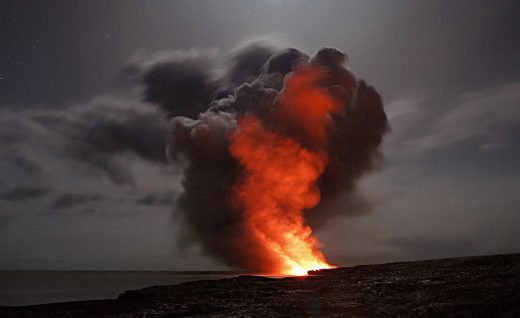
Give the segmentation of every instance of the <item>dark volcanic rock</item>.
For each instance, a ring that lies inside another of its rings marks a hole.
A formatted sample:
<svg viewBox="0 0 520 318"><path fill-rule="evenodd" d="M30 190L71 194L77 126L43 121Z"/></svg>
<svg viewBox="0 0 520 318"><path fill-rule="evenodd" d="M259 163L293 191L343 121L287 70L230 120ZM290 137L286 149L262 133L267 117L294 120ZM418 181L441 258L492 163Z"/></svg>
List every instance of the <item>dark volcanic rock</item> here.
<svg viewBox="0 0 520 318"><path fill-rule="evenodd" d="M172 286L158 286L125 292L114 300L85 301L20 307L0 307L0 317L299 317L303 316L324 317L488 317L520 317L520 254L488 256L358 266L313 272L311 276L277 279L253 276L242 276L229 279L191 282Z"/></svg>

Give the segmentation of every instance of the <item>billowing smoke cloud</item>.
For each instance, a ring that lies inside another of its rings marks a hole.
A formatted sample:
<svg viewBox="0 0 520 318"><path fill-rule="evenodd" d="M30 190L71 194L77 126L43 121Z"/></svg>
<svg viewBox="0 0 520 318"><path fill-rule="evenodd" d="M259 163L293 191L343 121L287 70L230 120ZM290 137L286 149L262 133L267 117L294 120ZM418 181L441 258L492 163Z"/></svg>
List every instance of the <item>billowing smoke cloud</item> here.
<svg viewBox="0 0 520 318"><path fill-rule="evenodd" d="M259 260L251 259L255 254L248 250L251 246L236 244L238 238L244 238L247 243L248 234L244 232L244 215L232 202L231 196L235 186L242 178L243 168L230 152L230 136L236 131L241 118L250 115L260 119L268 129L283 131L284 135L299 141L304 147L311 148L315 146L306 129L301 129L309 115L294 113L289 117L277 111L287 89L284 84L289 76L300 69L311 66L324 72L316 84L340 104L341 110L328 114L323 148L328 158L328 164L318 182L322 200L320 205L304 214L310 225L321 225L334 216L358 213L367 208L361 196L355 193L356 182L362 175L378 166L381 156L378 150L383 137L388 130L388 124L380 96L373 87L358 78L345 67L347 55L333 48L323 48L312 57L296 49L281 50L257 43L236 52L227 62L227 67L219 69L210 63L212 68L205 70L200 64L170 62L156 65L145 72L142 78L147 85L146 98L158 104L176 116L171 119L168 152L170 158L184 166L184 191L180 194L177 204L185 226L180 242L184 244L190 240L199 242L207 252L232 266L258 269L253 264L263 262L259 253ZM329 209L328 202L336 202L342 197L342 209Z"/></svg>
<svg viewBox="0 0 520 318"><path fill-rule="evenodd" d="M145 85L144 94L144 100L159 105L168 117L181 115L195 118L199 113L205 111L209 102L213 99L213 95L222 85L221 80L216 73L214 60L218 58L213 51L193 51L168 51L160 52L152 56L136 56L128 63L124 73L130 78L137 78Z"/></svg>
<svg viewBox="0 0 520 318"><path fill-rule="evenodd" d="M0 157L32 175L40 173L46 168L45 159L34 153L42 147L65 159L89 169L99 175L107 175L115 184L130 184L134 182L132 174L125 161L126 157L133 156L152 163L167 164L164 144L167 133L167 122L158 107L131 99L107 95L97 97L88 103L77 105L61 110L31 110L19 112L11 112L6 110L2 111L0 138L3 142L5 152Z"/></svg>

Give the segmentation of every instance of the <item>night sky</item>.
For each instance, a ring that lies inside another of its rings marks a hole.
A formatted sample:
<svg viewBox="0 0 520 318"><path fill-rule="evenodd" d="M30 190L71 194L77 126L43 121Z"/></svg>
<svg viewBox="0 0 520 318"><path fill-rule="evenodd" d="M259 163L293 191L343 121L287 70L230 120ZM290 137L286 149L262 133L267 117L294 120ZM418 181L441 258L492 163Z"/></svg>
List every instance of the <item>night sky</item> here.
<svg viewBox="0 0 520 318"><path fill-rule="evenodd" d="M294 47L311 54L323 46L333 46L347 53L349 68L376 87L381 94L392 130L383 143L385 159L380 169L363 178L356 193L370 203L366 211L328 223L317 232L330 262L340 265L455 256L520 252L520 70L520 6L518 1L293 1L289 0L183 1L50 1L1 0L0 5L0 265L0 269L136 269L140 270L227 269L225 265L204 254L196 244L182 244L174 201L182 190L180 168L167 162L164 147L167 125L153 101L146 100L140 71L159 61L189 54L223 61L241 47L258 40L280 47Z"/></svg>

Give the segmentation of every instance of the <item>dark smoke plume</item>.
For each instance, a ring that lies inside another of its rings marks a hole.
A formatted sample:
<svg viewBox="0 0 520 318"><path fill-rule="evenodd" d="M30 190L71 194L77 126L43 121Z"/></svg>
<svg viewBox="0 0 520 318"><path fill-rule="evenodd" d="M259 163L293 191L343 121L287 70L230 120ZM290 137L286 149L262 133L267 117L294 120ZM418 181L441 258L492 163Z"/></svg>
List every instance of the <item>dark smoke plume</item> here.
<svg viewBox="0 0 520 318"><path fill-rule="evenodd" d="M178 210L184 222L183 244L188 240L199 242L207 252L232 266L247 267L243 255L254 255L251 251L244 253L248 246L237 246L236 237L247 237L247 233L243 233L241 214L230 203L230 193L240 177L241 167L229 153L230 135L237 126L237 119L246 114L253 114L266 124L286 130L291 135L305 144L306 137L298 134L298 122L290 118L277 117L277 101L284 92L284 78L297 69L309 64L323 68L326 72L326 77L320 85L342 104L342 111L331 116L331 122L328 126L326 147L329 163L319 183L322 199L320 205L306 214L307 220L312 226L318 226L338 215L353 215L368 208L362 197L355 193L356 183L361 176L377 167L381 156L378 149L389 127L380 96L373 87L358 78L345 67L347 55L333 48L323 48L312 57L296 49L276 50L269 46L261 44L255 44L236 52L230 59L224 73L217 79L208 79L211 70L204 70L198 65L165 63L157 65L144 74L144 81L147 85L146 98L162 106L176 116L171 119L168 152L170 159L183 165L184 177L183 181L184 191L179 195ZM329 208L342 197L342 208Z"/></svg>

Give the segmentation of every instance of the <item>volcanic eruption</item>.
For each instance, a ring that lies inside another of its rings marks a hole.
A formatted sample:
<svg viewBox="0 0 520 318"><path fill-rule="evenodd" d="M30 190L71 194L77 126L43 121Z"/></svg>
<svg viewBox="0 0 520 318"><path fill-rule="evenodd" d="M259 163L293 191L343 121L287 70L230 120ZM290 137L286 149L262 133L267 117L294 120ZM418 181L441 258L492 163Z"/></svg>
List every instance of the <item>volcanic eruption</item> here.
<svg viewBox="0 0 520 318"><path fill-rule="evenodd" d="M204 250L230 265L264 273L301 275L310 270L333 267L320 250L321 245L310 226L322 224L324 220L342 214L342 210L320 208L322 202L336 198L339 194L354 195L356 182L362 174L375 168L381 157L378 149L389 126L379 94L345 67L346 55L334 48L322 48L311 58L297 49L276 50L256 45L245 49L234 56L231 66L222 78L210 83L216 86L207 110L191 117L176 116L171 119L168 152L170 158L183 166L183 191L178 198L178 207L183 224L182 238L200 243Z"/></svg>

